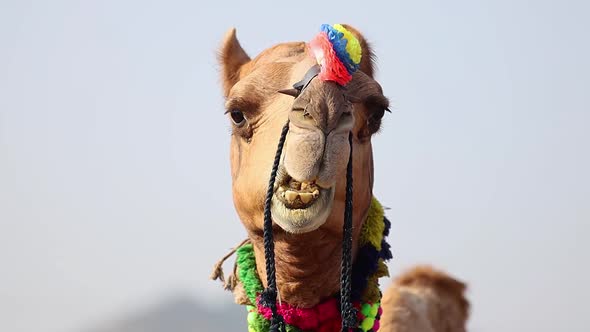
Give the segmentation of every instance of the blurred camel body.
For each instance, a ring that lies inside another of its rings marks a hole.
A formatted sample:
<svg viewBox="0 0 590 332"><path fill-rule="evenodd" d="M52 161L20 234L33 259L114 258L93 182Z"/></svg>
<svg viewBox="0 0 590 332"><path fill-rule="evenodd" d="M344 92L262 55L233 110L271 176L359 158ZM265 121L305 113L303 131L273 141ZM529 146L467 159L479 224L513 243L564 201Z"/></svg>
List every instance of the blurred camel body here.
<svg viewBox="0 0 590 332"><path fill-rule="evenodd" d="M379 331L388 332L464 332L469 310L469 304L464 295L466 285L442 272L426 266L418 266L401 275L389 286L384 294L382 305L384 310Z"/></svg>
<svg viewBox="0 0 590 332"><path fill-rule="evenodd" d="M389 104L379 84L373 78L373 52L363 36L354 28L346 26L361 43L363 56L359 68L344 92L354 103L348 102L341 89L333 83L314 79L297 99L276 92L288 88L301 79L315 62L304 42L283 43L267 49L251 60L238 41L234 28L225 35L219 54L223 92L232 128L230 156L234 205L253 245L258 275L265 284L266 277L263 239L264 201L278 137L288 118L290 123L277 180L278 184L273 201L273 211L276 270L277 283L281 300L298 307L310 308L339 291L339 282L342 229L342 217L344 213L346 166L350 149L348 142L349 131L353 136L353 174L354 182L353 203L353 258L358 248L359 232L367 216L372 197L373 179L373 162L371 138L380 128L381 119ZM418 267L404 274L394 281L384 294L380 331L411 332L463 332L468 314L468 303L463 296L465 285L443 273L427 267ZM281 185L289 185L286 196ZM241 291L238 286L235 292L239 300Z"/></svg>

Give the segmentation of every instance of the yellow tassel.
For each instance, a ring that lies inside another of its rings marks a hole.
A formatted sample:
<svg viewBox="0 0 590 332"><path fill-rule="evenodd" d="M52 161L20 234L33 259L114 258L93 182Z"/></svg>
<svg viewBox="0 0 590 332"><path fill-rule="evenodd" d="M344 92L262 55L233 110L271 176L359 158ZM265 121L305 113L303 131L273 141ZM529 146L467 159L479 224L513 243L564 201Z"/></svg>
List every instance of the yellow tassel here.
<svg viewBox="0 0 590 332"><path fill-rule="evenodd" d="M334 24L333 27L340 32L343 33L344 37L348 41L346 46L346 50L352 60L355 64L359 64L361 60L362 54L362 49L358 40L354 35L340 24Z"/></svg>
<svg viewBox="0 0 590 332"><path fill-rule="evenodd" d="M361 230L360 243L361 246L369 243L377 249L377 251L381 251L382 247L382 242L385 225L383 221L384 210L380 203L373 197L367 218Z"/></svg>

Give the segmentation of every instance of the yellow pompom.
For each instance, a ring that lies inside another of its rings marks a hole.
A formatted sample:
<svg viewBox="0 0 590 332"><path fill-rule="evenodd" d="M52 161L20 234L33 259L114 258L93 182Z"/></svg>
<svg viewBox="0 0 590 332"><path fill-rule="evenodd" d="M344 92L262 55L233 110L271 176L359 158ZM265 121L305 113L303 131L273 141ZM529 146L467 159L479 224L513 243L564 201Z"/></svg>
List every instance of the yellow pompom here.
<svg viewBox="0 0 590 332"><path fill-rule="evenodd" d="M355 64L359 64L361 60L362 54L362 49L360 44L357 38L349 31L340 24L333 24L333 28L342 33L343 33L344 37L347 41L346 50L352 60Z"/></svg>
<svg viewBox="0 0 590 332"><path fill-rule="evenodd" d="M383 220L384 211L383 208L376 198L372 197L371 206L366 220L361 230L361 237L360 241L361 246L369 243L379 251L382 249L382 244L383 234L385 226Z"/></svg>
<svg viewBox="0 0 590 332"><path fill-rule="evenodd" d="M380 304L381 303L377 302L372 305L370 310L369 317L373 317L373 318L377 316L378 311Z"/></svg>
<svg viewBox="0 0 590 332"><path fill-rule="evenodd" d="M360 328L364 331L369 331L374 325L375 319L373 318L365 318L362 322Z"/></svg>
<svg viewBox="0 0 590 332"><path fill-rule="evenodd" d="M256 320L257 313L252 311L248 313L247 317L247 321L249 325L254 325Z"/></svg>

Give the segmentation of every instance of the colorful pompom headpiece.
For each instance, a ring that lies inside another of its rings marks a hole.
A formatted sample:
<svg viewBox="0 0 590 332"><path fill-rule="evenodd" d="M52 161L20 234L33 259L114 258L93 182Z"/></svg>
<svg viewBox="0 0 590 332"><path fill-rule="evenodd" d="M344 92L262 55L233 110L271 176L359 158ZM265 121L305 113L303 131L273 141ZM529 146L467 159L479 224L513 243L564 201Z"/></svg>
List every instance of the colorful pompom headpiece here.
<svg viewBox="0 0 590 332"><path fill-rule="evenodd" d="M327 24L323 24L320 29L321 31L310 41L309 46L316 59L317 63L321 66L321 70L318 76L321 80L328 81L333 81L343 86L347 84L352 79L352 75L359 67L362 55L362 50L358 39L349 31L340 24L335 24L332 26Z"/></svg>

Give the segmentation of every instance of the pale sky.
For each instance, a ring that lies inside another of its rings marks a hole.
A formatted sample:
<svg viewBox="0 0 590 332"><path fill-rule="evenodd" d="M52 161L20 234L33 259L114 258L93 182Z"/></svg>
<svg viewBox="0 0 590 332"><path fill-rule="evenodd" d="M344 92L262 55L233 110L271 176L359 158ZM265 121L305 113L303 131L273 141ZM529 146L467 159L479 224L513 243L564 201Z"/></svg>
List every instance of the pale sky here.
<svg viewBox="0 0 590 332"><path fill-rule="evenodd" d="M252 55L281 41L309 40L323 23L349 23L366 33L378 57L378 78L393 105L393 113L386 115L383 132L374 138L376 177L374 193L386 207L393 226L390 238L395 258L389 265L393 275L416 263L431 263L469 283L472 308L470 331L584 331L590 326L590 264L590 130L590 2L584 1L384 1L377 3L335 1L243 2L216 1L200 4L196 1L0 1L0 330L15 332L71 332L157 302L171 294L189 293L208 303L227 303L232 297L207 277L214 262L245 236L231 202L228 153L229 123L223 112L215 53L224 32L234 25L244 48Z"/></svg>

